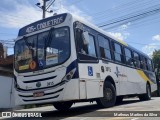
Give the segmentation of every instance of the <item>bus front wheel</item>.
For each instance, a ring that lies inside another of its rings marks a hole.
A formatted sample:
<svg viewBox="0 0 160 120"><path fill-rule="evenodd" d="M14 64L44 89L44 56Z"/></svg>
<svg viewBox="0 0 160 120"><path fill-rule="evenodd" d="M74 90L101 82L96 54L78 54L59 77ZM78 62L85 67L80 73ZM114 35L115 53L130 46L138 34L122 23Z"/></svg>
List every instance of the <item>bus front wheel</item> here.
<svg viewBox="0 0 160 120"><path fill-rule="evenodd" d="M71 102L60 102L58 103L54 103L53 105L57 110L61 111L65 111L69 109L69 107L70 109L73 103Z"/></svg>
<svg viewBox="0 0 160 120"><path fill-rule="evenodd" d="M98 100L96 101L99 106L104 108L109 107L111 107L115 105L116 99L116 90L114 86L111 82L107 81L106 81L104 85L104 89L103 92L104 90L103 95L104 93L103 98L96 99Z"/></svg>

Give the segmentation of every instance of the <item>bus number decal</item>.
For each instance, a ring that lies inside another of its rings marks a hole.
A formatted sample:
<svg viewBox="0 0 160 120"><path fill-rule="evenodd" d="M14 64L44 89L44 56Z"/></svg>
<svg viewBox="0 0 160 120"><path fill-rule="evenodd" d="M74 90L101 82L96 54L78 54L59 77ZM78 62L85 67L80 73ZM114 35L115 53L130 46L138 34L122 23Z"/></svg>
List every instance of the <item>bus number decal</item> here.
<svg viewBox="0 0 160 120"><path fill-rule="evenodd" d="M106 67L106 71L109 72L111 72L111 68L110 67Z"/></svg>
<svg viewBox="0 0 160 120"><path fill-rule="evenodd" d="M54 84L54 82L47 82L47 86L53 86Z"/></svg>

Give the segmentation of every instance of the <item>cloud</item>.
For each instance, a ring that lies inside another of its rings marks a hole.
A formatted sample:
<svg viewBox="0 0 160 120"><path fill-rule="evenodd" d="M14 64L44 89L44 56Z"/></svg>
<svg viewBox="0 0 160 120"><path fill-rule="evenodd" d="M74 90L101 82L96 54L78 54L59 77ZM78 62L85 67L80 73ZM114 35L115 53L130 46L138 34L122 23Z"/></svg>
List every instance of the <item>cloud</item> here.
<svg viewBox="0 0 160 120"><path fill-rule="evenodd" d="M123 40L127 39L127 38L130 34L126 32L122 33L124 32L120 33L122 32L106 32L109 34L112 36L113 36L118 39Z"/></svg>
<svg viewBox="0 0 160 120"><path fill-rule="evenodd" d="M160 41L160 35L156 35L152 37L152 40L155 40Z"/></svg>
<svg viewBox="0 0 160 120"><path fill-rule="evenodd" d="M149 44L143 47L142 50L144 53L151 57L152 57L153 52L158 49L159 49L159 48L156 43L153 43Z"/></svg>
<svg viewBox="0 0 160 120"><path fill-rule="evenodd" d="M13 10L8 11L6 10L1 11L0 13L1 17L0 22L1 24L0 25L1 27L12 28L19 28L28 24L37 20L41 19L41 11L39 11L29 3L27 2L23 2L25 3L18 2L18 0L16 0L12 3L12 1L10 0L6 0L13 5Z"/></svg>
<svg viewBox="0 0 160 120"><path fill-rule="evenodd" d="M6 3L11 4L12 4L12 10L6 10L9 8L5 7L0 11L1 20L0 18L0 25L1 27L10 28L20 28L35 21L40 20L42 17L42 11L32 4L26 1L25 2L20 0L14 0L14 3L13 0L1 0L3 1L2 3L6 5ZM90 21L93 19L91 18L93 17L89 16L82 11L80 9L73 5L70 5L70 6L66 4L67 2L63 0L58 0L51 6L51 10L52 9L58 13L61 13L68 12L72 13L81 18ZM48 13L46 13L47 18L48 17L53 15L53 12L52 14ZM40 0L39 1L42 5L42 0Z"/></svg>
<svg viewBox="0 0 160 120"><path fill-rule="evenodd" d="M129 22L126 24L124 24L119 27L119 30L126 30L129 26L130 25L132 24Z"/></svg>
<svg viewBox="0 0 160 120"><path fill-rule="evenodd" d="M122 33L119 33L109 32L107 33L110 34L110 35L115 37L116 38L121 39L119 40L124 40L124 35L123 37Z"/></svg>
<svg viewBox="0 0 160 120"><path fill-rule="evenodd" d="M93 21L92 16L87 15L87 14L74 5L68 5L66 1L64 0L58 0L56 1L54 6L52 6L52 9L55 9L52 11L56 11L56 13L64 13L68 12L73 14L79 18L85 20L92 22Z"/></svg>
<svg viewBox="0 0 160 120"><path fill-rule="evenodd" d="M124 24L117 28L116 32L107 32L107 33L116 38L120 40L126 40L130 35L130 33L126 30L129 26L130 25L132 24L129 22L126 24Z"/></svg>

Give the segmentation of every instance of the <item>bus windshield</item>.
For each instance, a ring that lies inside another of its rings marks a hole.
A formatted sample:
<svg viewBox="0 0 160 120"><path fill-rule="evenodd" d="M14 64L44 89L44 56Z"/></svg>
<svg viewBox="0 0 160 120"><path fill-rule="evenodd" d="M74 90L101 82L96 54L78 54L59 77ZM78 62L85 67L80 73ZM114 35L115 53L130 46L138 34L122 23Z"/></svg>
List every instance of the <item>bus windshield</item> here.
<svg viewBox="0 0 160 120"><path fill-rule="evenodd" d="M56 65L60 64L64 62L69 58L70 52L70 46L69 31L68 27L62 27L64 28L59 28L55 29L45 32L28 37L24 37L23 39L18 40L15 44L15 70L20 71L30 71L42 69Z"/></svg>

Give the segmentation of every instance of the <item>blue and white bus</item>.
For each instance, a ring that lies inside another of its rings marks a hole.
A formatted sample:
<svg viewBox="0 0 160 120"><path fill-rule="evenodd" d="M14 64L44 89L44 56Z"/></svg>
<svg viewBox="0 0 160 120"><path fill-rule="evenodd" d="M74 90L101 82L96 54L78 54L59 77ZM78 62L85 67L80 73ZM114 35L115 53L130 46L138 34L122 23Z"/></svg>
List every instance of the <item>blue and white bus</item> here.
<svg viewBox="0 0 160 120"><path fill-rule="evenodd" d="M35 22L20 29L15 44L14 51L15 55L14 60L14 68L16 95L16 105L39 104L43 104L52 103L57 110L68 110L74 102L91 101L97 101L97 104L103 107L109 107L114 106L115 102L121 102L124 96L138 96L142 100L151 100L151 93L157 89L155 75L152 61L148 56L125 43L113 37L97 27L69 13L57 15Z"/></svg>

